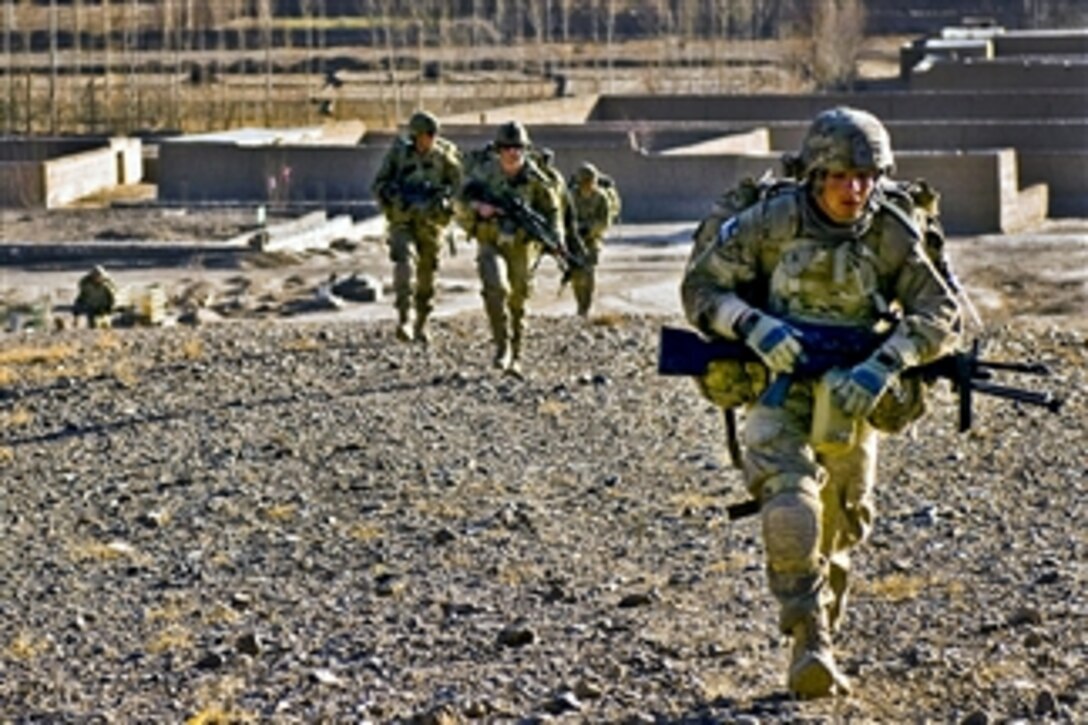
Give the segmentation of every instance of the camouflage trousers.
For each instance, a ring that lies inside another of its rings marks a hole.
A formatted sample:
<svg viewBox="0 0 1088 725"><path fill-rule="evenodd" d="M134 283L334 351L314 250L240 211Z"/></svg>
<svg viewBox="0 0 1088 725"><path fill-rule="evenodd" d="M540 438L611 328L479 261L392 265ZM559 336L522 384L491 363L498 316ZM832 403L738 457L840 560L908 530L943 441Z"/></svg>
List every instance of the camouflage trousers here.
<svg viewBox="0 0 1088 725"><path fill-rule="evenodd" d="M477 271L482 285L482 296L494 343L501 348L509 342L512 346L516 358L520 351L528 305L534 286L534 269L541 252L538 243L515 241L479 241L476 258Z"/></svg>
<svg viewBox="0 0 1088 725"><path fill-rule="evenodd" d="M596 267L598 263L600 248L600 240L591 240L585 240L585 253L587 265L583 268L572 270L570 282L577 305L577 313L581 316L586 316L592 306L595 290Z"/></svg>
<svg viewBox="0 0 1088 725"><path fill-rule="evenodd" d="M444 227L428 222L416 221L390 224L388 240L389 258L393 265L394 304L403 319L414 305L418 318L425 319L433 309L436 275L439 267L440 237Z"/></svg>
<svg viewBox="0 0 1088 725"><path fill-rule="evenodd" d="M844 613L849 584L850 550L868 537L873 523L873 496L879 433L862 420L858 425L855 444L833 455L817 453L810 443L813 407L813 385L806 381L795 381L784 405L775 409L757 403L748 410L745 421L745 473L750 493L760 500L769 588L780 604L780 626L786 634L801 617L818 609L825 609L833 630L837 627Z"/></svg>

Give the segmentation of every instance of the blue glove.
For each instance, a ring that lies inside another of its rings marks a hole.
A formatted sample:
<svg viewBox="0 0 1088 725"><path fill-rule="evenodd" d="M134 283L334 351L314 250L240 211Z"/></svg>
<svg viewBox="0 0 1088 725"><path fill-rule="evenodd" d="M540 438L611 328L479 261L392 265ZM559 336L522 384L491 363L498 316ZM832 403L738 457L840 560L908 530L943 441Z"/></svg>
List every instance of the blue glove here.
<svg viewBox="0 0 1088 725"><path fill-rule="evenodd" d="M804 355L799 339L800 335L798 331L782 320L752 309L741 320L737 327L746 344L756 352L772 372L779 373L791 373Z"/></svg>
<svg viewBox="0 0 1088 725"><path fill-rule="evenodd" d="M872 411L880 397L891 384L903 366L899 358L893 353L882 348L861 363L857 364L833 384L832 391L835 401L846 414L855 417L864 417Z"/></svg>

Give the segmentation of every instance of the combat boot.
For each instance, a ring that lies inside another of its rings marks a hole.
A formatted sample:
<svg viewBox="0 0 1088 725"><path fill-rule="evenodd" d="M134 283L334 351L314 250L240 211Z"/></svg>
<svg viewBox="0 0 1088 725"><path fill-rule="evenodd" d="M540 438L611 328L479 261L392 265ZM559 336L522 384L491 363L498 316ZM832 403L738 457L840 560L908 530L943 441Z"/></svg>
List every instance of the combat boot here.
<svg viewBox="0 0 1088 725"><path fill-rule="evenodd" d="M505 339L495 341L496 351L493 360L493 368L500 370L506 370L510 364L512 359L510 347Z"/></svg>
<svg viewBox="0 0 1088 725"><path fill-rule="evenodd" d="M421 344L426 345L430 343L430 336L426 326L427 316L422 314L418 314L413 329L413 339Z"/></svg>
<svg viewBox="0 0 1088 725"><path fill-rule="evenodd" d="M399 313L399 321L395 333L396 338L403 342L410 342L413 338L413 334L407 311L403 311Z"/></svg>
<svg viewBox="0 0 1088 725"><path fill-rule="evenodd" d="M788 688L792 694L804 699L824 697L836 694L845 694L850 692L849 680L839 671L834 659L830 634L826 621L826 614L822 609L804 614L791 629L793 640L792 653L788 676Z"/></svg>
<svg viewBox="0 0 1088 725"><path fill-rule="evenodd" d="M417 300L415 307L415 321L413 331L413 336L414 340L426 346L430 341L430 336L427 330L426 326L429 315L431 311L429 304Z"/></svg>
<svg viewBox="0 0 1088 725"><path fill-rule="evenodd" d="M505 374L521 379L524 377L520 359L522 343L522 336L521 327L515 319L515 328L511 337L510 354L510 358L505 368Z"/></svg>

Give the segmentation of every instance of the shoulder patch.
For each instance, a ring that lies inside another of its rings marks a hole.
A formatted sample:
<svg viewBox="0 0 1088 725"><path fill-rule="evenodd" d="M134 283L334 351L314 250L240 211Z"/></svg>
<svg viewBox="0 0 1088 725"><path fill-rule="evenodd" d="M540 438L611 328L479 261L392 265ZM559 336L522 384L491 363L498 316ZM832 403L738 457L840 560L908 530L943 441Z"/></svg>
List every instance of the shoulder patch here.
<svg viewBox="0 0 1088 725"><path fill-rule="evenodd" d="M724 244L731 240L736 234L739 229L739 223L736 216L730 216L722 222L718 229L717 238L718 245Z"/></svg>

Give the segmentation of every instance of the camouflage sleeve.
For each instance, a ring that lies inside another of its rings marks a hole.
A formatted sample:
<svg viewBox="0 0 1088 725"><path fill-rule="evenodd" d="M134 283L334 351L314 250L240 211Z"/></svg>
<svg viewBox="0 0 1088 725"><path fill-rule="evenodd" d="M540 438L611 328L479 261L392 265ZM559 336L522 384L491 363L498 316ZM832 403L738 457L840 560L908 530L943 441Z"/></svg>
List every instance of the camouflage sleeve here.
<svg viewBox="0 0 1088 725"><path fill-rule="evenodd" d="M561 210L561 201L557 193L549 184L541 182L533 184L530 204L538 212L545 217L548 226L553 232L557 240L561 242L564 238Z"/></svg>
<svg viewBox="0 0 1088 725"><path fill-rule="evenodd" d="M959 309L954 293L950 290L928 258L920 241L916 241L908 248L893 278L893 295L902 307L903 316L891 344L895 346L897 337L903 347L899 352L904 360L911 365L923 364L954 350L960 340L961 324Z"/></svg>
<svg viewBox="0 0 1088 725"><path fill-rule="evenodd" d="M385 154L371 187L372 192L383 208L391 199L390 189L396 181L399 153L395 142L392 148Z"/></svg>
<svg viewBox="0 0 1088 725"><path fill-rule="evenodd" d="M464 180L464 175L462 162L460 153L455 148L451 148L450 153L447 154L447 162L443 171L443 184L452 190L453 195L458 195Z"/></svg>
<svg viewBox="0 0 1088 725"><path fill-rule="evenodd" d="M723 304L738 304L743 288L754 281L758 273L758 235L754 234L743 213L736 216L710 215L701 222L695 233L692 249L681 284L681 295L684 311L690 323L704 333L722 334L726 332L715 328L713 322Z"/></svg>
<svg viewBox="0 0 1088 725"><path fill-rule="evenodd" d="M598 189L598 193L594 194L585 223L587 230L587 235L594 238L597 238L604 235L608 228L611 220L611 213L610 204L606 194L602 191Z"/></svg>

